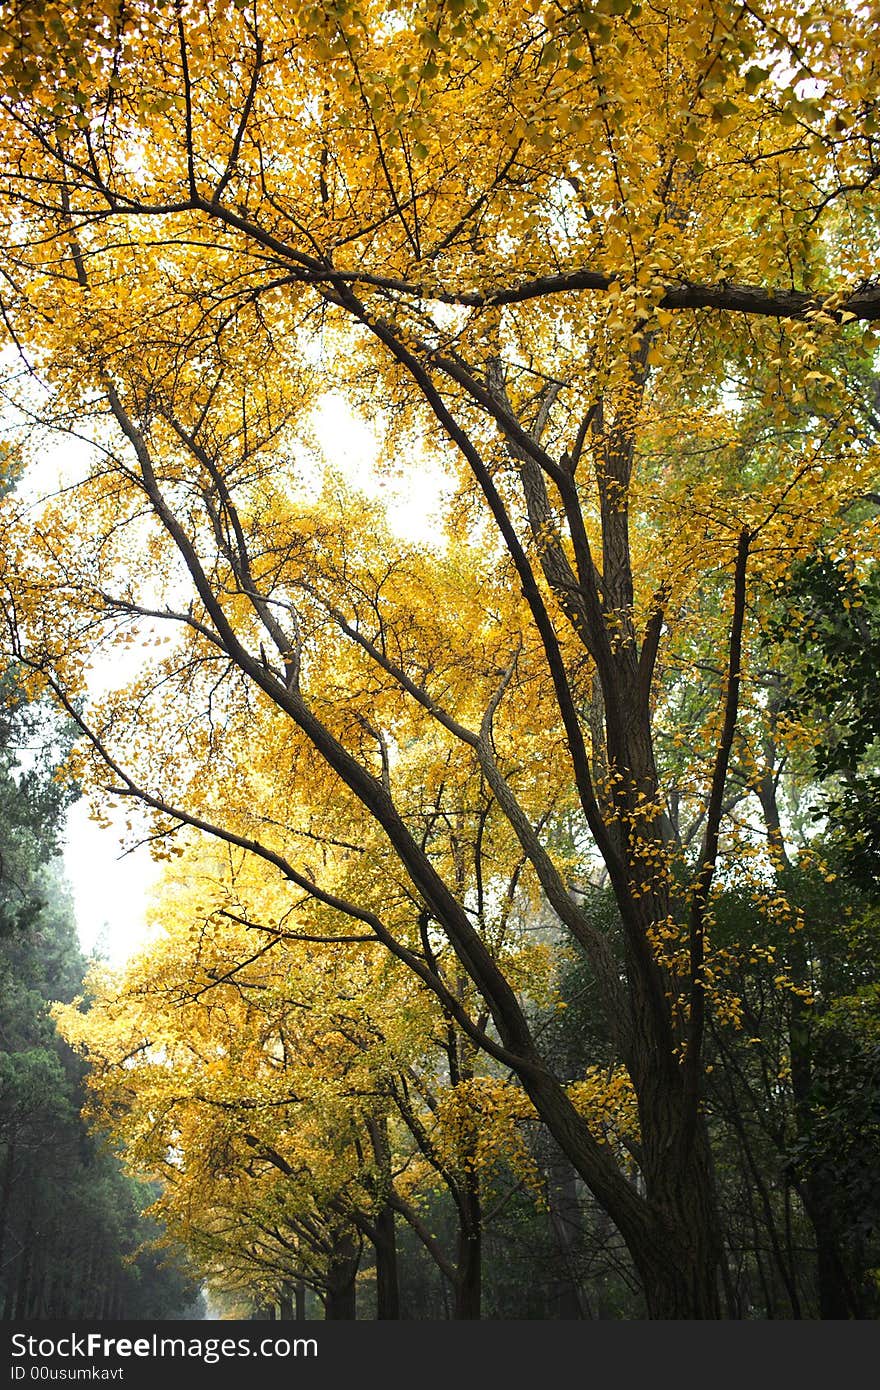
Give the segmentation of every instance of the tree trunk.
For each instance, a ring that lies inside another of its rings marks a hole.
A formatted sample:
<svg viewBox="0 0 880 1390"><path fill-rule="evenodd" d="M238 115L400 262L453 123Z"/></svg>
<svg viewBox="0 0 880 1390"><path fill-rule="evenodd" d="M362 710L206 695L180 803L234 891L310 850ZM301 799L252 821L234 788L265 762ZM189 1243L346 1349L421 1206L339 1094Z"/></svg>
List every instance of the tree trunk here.
<svg viewBox="0 0 880 1390"><path fill-rule="evenodd" d="M459 1233L458 1248L458 1276L455 1288L454 1319L459 1320L479 1320L481 1315L481 1278L482 1244L480 1230L462 1228Z"/></svg>
<svg viewBox="0 0 880 1390"><path fill-rule="evenodd" d="M96 1267L96 1254L94 1233L92 1233L82 1262L78 1268L77 1291L78 1317L85 1319L97 1315L92 1300Z"/></svg>
<svg viewBox="0 0 880 1390"><path fill-rule="evenodd" d="M395 1215L390 1206L386 1205L377 1214L375 1225L376 1232L375 1241L377 1320L398 1320L400 1316L400 1305L396 1240Z"/></svg>
<svg viewBox="0 0 880 1390"><path fill-rule="evenodd" d="M15 1320L24 1320L28 1315L31 1292L31 1276L34 1250L33 1233L33 1218L29 1214L24 1239L24 1248L20 1266L18 1283L16 1295L14 1316Z"/></svg>
<svg viewBox="0 0 880 1390"><path fill-rule="evenodd" d="M478 1320L481 1316L482 1277L482 1213L478 1175L472 1167L468 1166L459 1192L459 1224L454 1315L455 1320Z"/></svg>
<svg viewBox="0 0 880 1390"><path fill-rule="evenodd" d="M356 1279L360 1258L360 1246L351 1230L343 1230L334 1236L333 1246L328 1264L325 1320L356 1320Z"/></svg>
<svg viewBox="0 0 880 1390"><path fill-rule="evenodd" d="M847 1277L833 1218L826 1211L821 1197L811 1191L812 1184L807 1184L806 1210L813 1226L816 1237L817 1276L820 1318L835 1320L858 1318L864 1315L858 1296Z"/></svg>
<svg viewBox="0 0 880 1390"><path fill-rule="evenodd" d="M4 1322L13 1320L16 1287L14 1277L21 1255L10 1260L7 1275L7 1282L4 1299L3 1316Z"/></svg>
<svg viewBox="0 0 880 1390"><path fill-rule="evenodd" d="M622 1235L642 1284L649 1318L717 1319L721 1316L718 1283L721 1248L713 1167L705 1125L700 1115L691 1113L677 1062L669 1068L658 1061L653 1076L642 1061L643 1084L640 1099L642 1162L645 1196L620 1172L610 1155L605 1154L557 1081L542 1068L522 1070L523 1085L555 1139Z"/></svg>
<svg viewBox="0 0 880 1390"><path fill-rule="evenodd" d="M2 1280L5 1269L5 1251L7 1228L14 1177L16 1137L15 1130L12 1129L8 1139L2 1187L0 1194L0 1280Z"/></svg>
<svg viewBox="0 0 880 1390"><path fill-rule="evenodd" d="M550 1219L559 1255L559 1271L554 1291L557 1316L566 1320L589 1319L593 1316L584 1286L577 1269L575 1243L582 1226L582 1215L578 1197L576 1175L569 1161L553 1146L545 1163L547 1182L547 1196Z"/></svg>
<svg viewBox="0 0 880 1390"><path fill-rule="evenodd" d="M719 1286L721 1242L716 1203L714 1174L708 1137L704 1123L698 1118L690 1143L686 1137L680 1148L644 1174L648 1202L655 1216L655 1227L647 1241L630 1250L642 1277L648 1313L651 1319L720 1319L722 1315ZM680 1136L687 1129L681 1122L676 1127Z"/></svg>

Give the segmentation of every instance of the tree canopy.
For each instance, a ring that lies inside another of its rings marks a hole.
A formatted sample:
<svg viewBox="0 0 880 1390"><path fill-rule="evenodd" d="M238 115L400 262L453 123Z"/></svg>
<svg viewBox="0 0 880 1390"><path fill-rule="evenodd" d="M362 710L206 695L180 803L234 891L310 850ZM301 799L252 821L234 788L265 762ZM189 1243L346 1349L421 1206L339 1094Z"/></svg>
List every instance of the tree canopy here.
<svg viewBox="0 0 880 1390"><path fill-rule="evenodd" d="M876 6L833 3L748 5L728 0L556 5L454 0L444 4L105 3L19 4L2 11L2 312L9 346L10 449L27 452L35 419L93 441L90 475L44 501L6 498L3 582L9 649L80 726L76 772L96 793L147 807L160 854L186 825L255 856L287 885L291 911L321 938L363 934L406 966L473 1046L509 1071L626 1244L652 1317L716 1317L723 1246L707 1117L707 1036L724 1012L713 921L724 874L744 871L773 898L780 825L756 835L733 814L744 803L771 818L772 749L795 731L779 727L761 659L757 612L795 565L829 542L865 571L876 555L874 382L878 152ZM542 897L589 964L604 1030L636 1099L638 1177L574 1100L535 1028L505 944L506 900L520 890ZM435 535L421 544L401 535L338 467L340 400L374 425L378 474L411 491L438 476ZM135 675L88 694L88 663L133 651ZM614 894L616 930L592 914L582 886L603 879ZM795 958L780 979L807 994Z"/></svg>

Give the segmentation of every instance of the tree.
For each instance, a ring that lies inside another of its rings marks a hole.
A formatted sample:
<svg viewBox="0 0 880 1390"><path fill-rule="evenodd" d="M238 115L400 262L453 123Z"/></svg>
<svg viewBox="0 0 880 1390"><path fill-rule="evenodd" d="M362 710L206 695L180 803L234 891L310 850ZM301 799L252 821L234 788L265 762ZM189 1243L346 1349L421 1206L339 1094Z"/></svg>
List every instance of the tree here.
<svg viewBox="0 0 880 1390"><path fill-rule="evenodd" d="M5 581L11 646L78 720L96 758L96 784L153 809L158 836L190 823L264 857L297 889L348 913L431 988L465 1034L518 1077L541 1118L627 1242L653 1317L716 1317L720 1232L703 1108L707 926L742 679L743 633L753 587L812 549L820 527L870 480L874 454L852 427L855 408L834 344L857 337L869 358L880 293L870 278L876 157L875 20L836 2L759 11L727 0L557 8L460 0L442 12L424 3L287 10L268 3L167 7L144 0L128 7L17 5L3 36L7 331L47 393L20 406L96 432L100 460L75 499L9 520L16 542ZM450 758L480 786L564 926L589 955L608 1029L638 1099L640 1188L574 1104L541 1048L436 826L433 844L396 757L412 738L426 738L435 786ZM335 782L339 824L372 825L428 932L428 946L387 923L382 912L327 890L299 847L232 824L217 764L247 764L249 709L271 710L285 776ZM378 555L372 514L296 500L297 443L313 436L314 410L330 384L373 412L380 402L386 461L409 476L440 460L450 476L449 544ZM688 771L692 797L704 804L701 835L689 846L676 830L654 741L664 643L709 624L722 661L720 697ZM181 627L180 652L122 696L78 713L84 653L166 620ZM620 958L583 910L545 833L564 803L577 819L580 862L599 856L615 893L623 940ZM447 943L483 1004L485 1022L461 1006L432 950L430 932ZM781 443L769 464L748 405L759 397ZM174 688L186 699L178 722L159 701Z"/></svg>
<svg viewBox="0 0 880 1390"><path fill-rule="evenodd" d="M793 867L781 845L782 876L809 929L793 955L811 1007L794 1007L791 1032L791 1063L797 1125L791 1168L818 1236L819 1298L823 1317L866 1316L877 1303L869 1272L877 1218L860 1176L876 1143L876 797L877 714L870 675L876 663L877 581L875 563L863 546L848 554L832 543L808 558L779 589L783 614L768 626L780 652L789 659L788 678L778 701L790 742L807 742L819 786L813 788L811 821L825 826ZM829 1148L830 1124L835 1127L834 1161ZM804 727L817 731L804 741Z"/></svg>
<svg viewBox="0 0 880 1390"><path fill-rule="evenodd" d="M51 1000L69 1000L81 985L85 965L77 941L72 906L54 856L70 787L58 772L66 741L49 708L28 702L12 669L3 676L5 704L0 730L0 999L0 1315L5 1319L37 1318L182 1316L196 1305L197 1288L175 1260L162 1265L146 1246L159 1235L158 1229L140 1220L147 1199L141 1189L124 1178L115 1159L89 1138L81 1119L83 1066L55 1033L49 1011Z"/></svg>
<svg viewBox="0 0 880 1390"><path fill-rule="evenodd" d="M481 1184L503 1154L522 1163L527 1153L514 1137L516 1117L535 1118L520 1089L499 1077L477 1074L478 1051L452 1027L409 973L365 936L346 936L343 917L337 938L321 938L322 913L292 913L284 893L258 869L210 846L187 850L168 877L155 921L162 933L119 975L97 968L86 978L84 996L54 1012L62 1035L89 1060L90 1119L114 1139L134 1176L163 1184L154 1211L219 1289L246 1286L280 1304L286 1287L302 1282L320 1294L328 1318L354 1317L354 1287L364 1241L374 1249L377 1317L399 1317L395 1216L404 1216L453 1289L455 1317L480 1316ZM445 1189L458 1219L457 1251L450 1255L418 1213L425 1187ZM541 953L511 944L505 958L524 973L532 966L532 991L540 989L535 966Z"/></svg>

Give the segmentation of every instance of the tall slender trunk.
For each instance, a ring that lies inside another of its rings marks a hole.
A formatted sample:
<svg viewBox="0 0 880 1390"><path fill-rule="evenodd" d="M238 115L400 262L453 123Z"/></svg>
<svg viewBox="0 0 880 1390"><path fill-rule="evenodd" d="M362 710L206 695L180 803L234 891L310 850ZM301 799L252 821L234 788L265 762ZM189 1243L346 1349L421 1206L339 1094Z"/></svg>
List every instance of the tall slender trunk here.
<svg viewBox="0 0 880 1390"><path fill-rule="evenodd" d="M31 1286L34 1251L34 1223L32 1212L28 1216L24 1238L24 1248L21 1263L19 1269L19 1276L16 1293L14 1316L15 1320L23 1320L28 1316L31 1293Z"/></svg>
<svg viewBox="0 0 880 1390"><path fill-rule="evenodd" d="M11 1198L14 1182L16 1143L16 1130L11 1128L7 1144L2 1185L0 1192L0 1279L5 1268L5 1251L7 1230Z"/></svg>
<svg viewBox="0 0 880 1390"><path fill-rule="evenodd" d="M93 1292L96 1269L96 1248L94 1232L89 1239L84 1258L79 1268L79 1276L77 1284L78 1317L83 1318L95 1317L96 1313L93 1302Z"/></svg>

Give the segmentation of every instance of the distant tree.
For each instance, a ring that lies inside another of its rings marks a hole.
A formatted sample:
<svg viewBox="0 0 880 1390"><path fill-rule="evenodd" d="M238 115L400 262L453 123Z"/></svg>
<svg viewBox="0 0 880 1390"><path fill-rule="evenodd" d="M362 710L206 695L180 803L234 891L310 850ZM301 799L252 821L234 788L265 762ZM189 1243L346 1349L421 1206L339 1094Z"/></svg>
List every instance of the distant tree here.
<svg viewBox="0 0 880 1390"><path fill-rule="evenodd" d="M3 679L5 703L0 723L0 1135L0 1314L4 1319L43 1318L176 1317L197 1305L198 1286L176 1261L163 1264L146 1246L160 1233L140 1218L148 1197L121 1173L118 1161L90 1138L81 1119L83 1065L57 1035L49 1010L54 1000L70 1000L81 985L85 964L79 945L70 898L56 856L63 827L62 811L73 793L68 783L53 776L66 742L47 707L31 702L12 670Z"/></svg>

